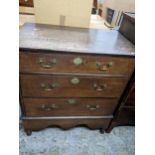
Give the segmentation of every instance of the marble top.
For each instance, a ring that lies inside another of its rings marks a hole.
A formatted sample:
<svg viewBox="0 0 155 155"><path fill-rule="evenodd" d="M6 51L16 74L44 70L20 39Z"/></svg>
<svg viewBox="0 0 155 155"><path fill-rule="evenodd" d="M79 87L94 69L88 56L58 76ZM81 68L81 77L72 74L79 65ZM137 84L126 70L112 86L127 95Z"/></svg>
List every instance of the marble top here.
<svg viewBox="0 0 155 155"><path fill-rule="evenodd" d="M71 52L89 53L102 54L106 54L123 55L134 56L135 52L135 48L133 44L129 41L117 31L115 30L90 29L82 28L65 27L59 26L46 25L42 24L37 24L27 23L22 27L20 28L19 35L19 45L20 49L24 48L25 49L29 48L30 49L41 49L45 50Z"/></svg>

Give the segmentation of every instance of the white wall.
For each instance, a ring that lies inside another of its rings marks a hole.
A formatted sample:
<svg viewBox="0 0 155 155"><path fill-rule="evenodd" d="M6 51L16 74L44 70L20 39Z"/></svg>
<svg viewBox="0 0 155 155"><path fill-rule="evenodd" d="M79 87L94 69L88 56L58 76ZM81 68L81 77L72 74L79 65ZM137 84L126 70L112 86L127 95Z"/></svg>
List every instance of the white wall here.
<svg viewBox="0 0 155 155"><path fill-rule="evenodd" d="M34 0L35 16L37 24L38 23L43 23L47 24L60 25L79 27L89 27L90 22L91 12L93 0Z"/></svg>
<svg viewBox="0 0 155 155"><path fill-rule="evenodd" d="M22 13L30 13L34 14L34 8L32 7L26 7L20 6L19 8L19 12Z"/></svg>

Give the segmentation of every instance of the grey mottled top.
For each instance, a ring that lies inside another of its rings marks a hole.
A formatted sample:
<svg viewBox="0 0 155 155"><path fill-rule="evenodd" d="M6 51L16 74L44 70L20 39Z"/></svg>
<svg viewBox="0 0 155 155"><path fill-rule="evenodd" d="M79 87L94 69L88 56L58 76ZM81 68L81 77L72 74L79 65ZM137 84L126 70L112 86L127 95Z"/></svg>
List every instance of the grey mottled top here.
<svg viewBox="0 0 155 155"><path fill-rule="evenodd" d="M26 23L21 29L20 27L19 40L19 46L20 48L41 49L57 51L63 51L74 52L87 53L108 54L125 55L134 56L134 45L130 42L117 31L115 30L110 30L92 29L78 28L66 27L47 25Z"/></svg>

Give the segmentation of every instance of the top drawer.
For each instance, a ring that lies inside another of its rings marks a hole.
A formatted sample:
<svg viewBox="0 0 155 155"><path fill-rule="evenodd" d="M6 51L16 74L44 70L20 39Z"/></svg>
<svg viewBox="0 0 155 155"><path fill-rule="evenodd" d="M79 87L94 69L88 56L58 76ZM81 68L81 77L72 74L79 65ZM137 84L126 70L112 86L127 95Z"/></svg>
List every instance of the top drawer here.
<svg viewBox="0 0 155 155"><path fill-rule="evenodd" d="M25 73L41 73L45 74L60 73L80 73L95 74L116 75L129 76L132 71L134 67L134 60L133 58L121 57L105 56L95 55L72 54L56 53L45 54L41 53L36 53L20 52L20 72Z"/></svg>

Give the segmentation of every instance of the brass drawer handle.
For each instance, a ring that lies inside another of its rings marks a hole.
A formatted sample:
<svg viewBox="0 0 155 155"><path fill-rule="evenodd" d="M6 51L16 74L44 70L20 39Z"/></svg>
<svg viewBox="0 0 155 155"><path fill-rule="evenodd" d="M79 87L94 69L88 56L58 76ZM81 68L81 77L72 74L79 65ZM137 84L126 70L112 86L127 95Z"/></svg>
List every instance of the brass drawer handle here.
<svg viewBox="0 0 155 155"><path fill-rule="evenodd" d="M87 109L90 109L88 110L93 111L99 109L101 107L98 105L87 105Z"/></svg>
<svg viewBox="0 0 155 155"><path fill-rule="evenodd" d="M93 86L94 90L95 90L100 92L101 91L105 90L107 88L107 84L97 85L95 82Z"/></svg>
<svg viewBox="0 0 155 155"><path fill-rule="evenodd" d="M76 104L76 100L74 99L68 99L68 104L72 105Z"/></svg>
<svg viewBox="0 0 155 155"><path fill-rule="evenodd" d="M58 83L54 83L50 84L41 83L40 85L43 90L46 91L51 91L55 88L59 87L59 84Z"/></svg>
<svg viewBox="0 0 155 155"><path fill-rule="evenodd" d="M45 69L51 69L57 62L58 61L54 58L48 62L44 62L43 58L39 58L39 62L40 66L41 67Z"/></svg>
<svg viewBox="0 0 155 155"><path fill-rule="evenodd" d="M59 108L54 104L53 104L50 106L45 106L44 103L41 107L41 109L45 110L46 111L50 111L54 109L55 109Z"/></svg>
<svg viewBox="0 0 155 155"><path fill-rule="evenodd" d="M78 57L77 57L73 59L73 64L77 66L82 64L83 62L82 58Z"/></svg>
<svg viewBox="0 0 155 155"><path fill-rule="evenodd" d="M96 62L96 66L99 71L108 71L109 68L112 67L114 63L112 62L108 62L110 63L103 64L100 62Z"/></svg>
<svg viewBox="0 0 155 155"><path fill-rule="evenodd" d="M76 85L80 83L80 79L76 77L74 77L70 80L71 84Z"/></svg>

